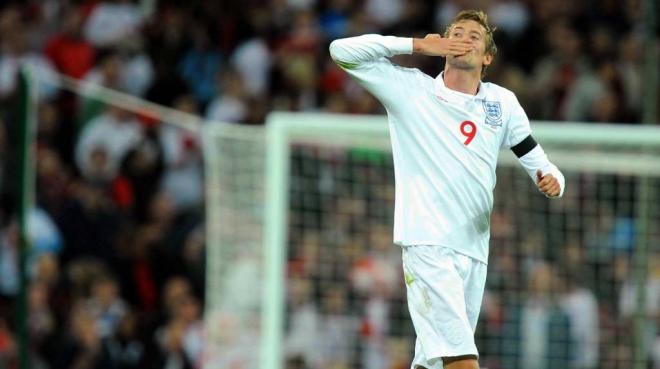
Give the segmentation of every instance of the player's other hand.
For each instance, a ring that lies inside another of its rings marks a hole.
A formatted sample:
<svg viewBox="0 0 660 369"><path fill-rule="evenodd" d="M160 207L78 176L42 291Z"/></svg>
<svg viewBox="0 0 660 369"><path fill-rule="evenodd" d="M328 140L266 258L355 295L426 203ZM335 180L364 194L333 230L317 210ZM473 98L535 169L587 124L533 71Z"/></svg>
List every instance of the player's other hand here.
<svg viewBox="0 0 660 369"><path fill-rule="evenodd" d="M413 52L429 56L435 56L462 55L474 49L474 45L470 41L457 39L444 38L438 34L427 34L424 39L416 38L413 39Z"/></svg>
<svg viewBox="0 0 660 369"><path fill-rule="evenodd" d="M541 170L537 170L536 174L537 180L537 185L540 191L544 193L547 197L555 197L559 196L561 190L560 185L558 181L552 174L548 174L544 175L542 174Z"/></svg>

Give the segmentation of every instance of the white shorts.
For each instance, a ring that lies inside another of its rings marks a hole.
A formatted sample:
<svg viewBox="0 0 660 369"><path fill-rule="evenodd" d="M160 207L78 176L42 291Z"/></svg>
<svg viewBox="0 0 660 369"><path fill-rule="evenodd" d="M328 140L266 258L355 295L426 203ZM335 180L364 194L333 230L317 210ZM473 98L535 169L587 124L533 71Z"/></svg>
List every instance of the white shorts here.
<svg viewBox="0 0 660 369"><path fill-rule="evenodd" d="M407 291L408 306L417 337L415 348L415 355L411 368L439 369L443 367L441 358L468 355L478 356L474 336L483 296L486 278L487 265L475 259L459 253L450 248L439 246L403 246L402 260Z"/></svg>

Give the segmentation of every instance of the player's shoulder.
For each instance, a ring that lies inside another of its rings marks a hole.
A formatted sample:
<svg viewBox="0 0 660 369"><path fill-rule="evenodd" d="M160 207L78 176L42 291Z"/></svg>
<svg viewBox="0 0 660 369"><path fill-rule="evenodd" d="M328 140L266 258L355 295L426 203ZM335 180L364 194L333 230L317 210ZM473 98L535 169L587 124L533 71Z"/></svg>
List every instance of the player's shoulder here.
<svg viewBox="0 0 660 369"><path fill-rule="evenodd" d="M504 87L499 85L492 82L482 82L481 86L485 89L486 100L493 100L500 101L506 104L517 104L517 99L514 92Z"/></svg>

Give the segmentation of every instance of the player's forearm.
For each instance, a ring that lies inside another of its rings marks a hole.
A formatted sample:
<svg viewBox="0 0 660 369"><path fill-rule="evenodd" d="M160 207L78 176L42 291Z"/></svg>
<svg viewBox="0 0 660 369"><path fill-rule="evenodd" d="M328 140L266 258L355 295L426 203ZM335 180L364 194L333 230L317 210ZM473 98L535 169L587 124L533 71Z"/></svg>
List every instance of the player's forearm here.
<svg viewBox="0 0 660 369"><path fill-rule="evenodd" d="M537 172L539 169L544 176L551 173L558 181L560 188L559 195L553 198L559 198L563 196L565 185L565 178L559 169L553 164L549 160L541 145L536 145L535 147L524 155L519 157L519 161L533 181L536 182Z"/></svg>
<svg viewBox="0 0 660 369"><path fill-rule="evenodd" d="M412 54L413 50L413 42L412 38L408 38L391 36L385 36L374 34L368 34L360 36L335 40L331 43L329 48L332 59L340 66L345 69L352 69L384 57L390 57L401 54Z"/></svg>

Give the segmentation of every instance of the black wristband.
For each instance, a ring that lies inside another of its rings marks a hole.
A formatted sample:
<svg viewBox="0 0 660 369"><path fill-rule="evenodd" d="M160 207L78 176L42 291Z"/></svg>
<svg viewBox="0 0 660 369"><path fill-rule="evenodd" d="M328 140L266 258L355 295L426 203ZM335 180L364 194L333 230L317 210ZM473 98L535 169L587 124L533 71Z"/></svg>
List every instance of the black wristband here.
<svg viewBox="0 0 660 369"><path fill-rule="evenodd" d="M512 147L511 149L515 155L519 158L525 155L537 146L537 142L534 139L531 134L528 136L519 143Z"/></svg>

